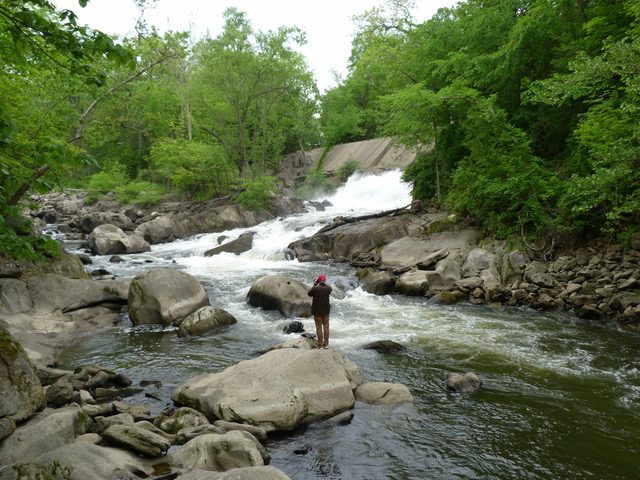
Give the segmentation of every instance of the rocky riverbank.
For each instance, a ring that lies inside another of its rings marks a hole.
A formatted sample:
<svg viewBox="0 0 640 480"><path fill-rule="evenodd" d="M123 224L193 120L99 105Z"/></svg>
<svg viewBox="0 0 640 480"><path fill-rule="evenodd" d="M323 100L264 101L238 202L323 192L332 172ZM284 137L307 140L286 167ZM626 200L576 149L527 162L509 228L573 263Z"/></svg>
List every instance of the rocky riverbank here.
<svg viewBox="0 0 640 480"><path fill-rule="evenodd" d="M556 243L545 250L524 245L517 249L505 242L483 237L477 228L466 226L444 213L401 213L376 218L356 219L339 218L313 236L293 243L290 247L301 261L340 260L361 268L357 275L364 289L375 294L397 293L425 297L433 303L467 302L500 306L514 306L566 312L588 320L609 321L622 328L637 328L640 318L640 232L633 235L629 249L609 240L597 240L568 248Z"/></svg>

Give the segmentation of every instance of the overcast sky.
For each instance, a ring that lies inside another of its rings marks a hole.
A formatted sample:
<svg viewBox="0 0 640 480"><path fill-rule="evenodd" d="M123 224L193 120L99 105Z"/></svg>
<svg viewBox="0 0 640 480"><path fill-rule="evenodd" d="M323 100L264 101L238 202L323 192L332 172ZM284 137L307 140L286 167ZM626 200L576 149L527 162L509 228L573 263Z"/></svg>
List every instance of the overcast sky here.
<svg viewBox="0 0 640 480"><path fill-rule="evenodd" d="M220 33L223 25L222 14L226 8L232 6L246 13L255 31L275 30L281 26L297 26L306 32L308 43L301 49L315 75L321 92L334 85L332 71L336 71L342 76L346 75L346 68L351 49L351 40L356 27L350 18L382 4L385 0L322 0L311 2L300 0L159 0L153 9L145 12L144 18L148 24L153 25L163 32L167 30L191 30L197 40L208 32L213 38ZM49 0L60 9L70 9L78 15L79 22L109 34L125 35L133 32L136 21L140 14L132 0L91 0L86 8L81 8L76 0ZM416 0L417 8L412 12L420 22L429 19L442 7L455 5L460 0Z"/></svg>

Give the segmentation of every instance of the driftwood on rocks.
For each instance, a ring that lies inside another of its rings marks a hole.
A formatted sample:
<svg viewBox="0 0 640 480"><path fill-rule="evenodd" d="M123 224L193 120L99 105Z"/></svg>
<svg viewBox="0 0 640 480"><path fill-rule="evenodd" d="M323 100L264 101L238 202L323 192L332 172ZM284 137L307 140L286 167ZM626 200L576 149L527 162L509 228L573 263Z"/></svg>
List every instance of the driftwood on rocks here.
<svg viewBox="0 0 640 480"><path fill-rule="evenodd" d="M409 213L408 209L412 207L413 203L406 206L395 209L385 211L376 213L353 217L347 217L341 216L337 217L328 225L320 229L316 234L324 233L346 224L355 223L375 218L380 218L390 216L394 216L403 213Z"/></svg>

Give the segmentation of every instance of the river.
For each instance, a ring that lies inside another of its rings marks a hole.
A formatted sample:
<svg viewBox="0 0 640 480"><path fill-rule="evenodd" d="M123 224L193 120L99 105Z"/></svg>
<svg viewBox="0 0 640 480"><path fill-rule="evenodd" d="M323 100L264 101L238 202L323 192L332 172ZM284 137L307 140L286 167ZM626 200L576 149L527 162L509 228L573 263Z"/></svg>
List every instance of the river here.
<svg viewBox="0 0 640 480"><path fill-rule="evenodd" d="M639 334L557 313L544 313L523 309L466 305L430 306L424 299L396 295L374 296L359 289L353 267L333 262L303 263L288 259L286 248L291 241L311 235L337 215L353 216L396 208L410 203L410 191L396 170L379 176L353 176L330 200L330 208L273 220L251 228L198 236L152 247L151 253L127 256L125 264L111 264L106 257L94 257L94 268L105 268L121 278L130 278L145 268L161 267L180 268L200 279L213 305L231 312L239 322L209 337L177 338L176 329L156 326L133 326L126 316L118 325L80 338L61 356L61 367L70 368L91 362L127 374L137 383L143 380L160 380L163 386L145 389L154 396L137 395L126 401L148 404L154 414L171 405L170 392L184 380L199 374L216 372L238 361L253 358L274 344L294 338L281 330L290 320L246 304L245 297L254 280L269 274L286 275L308 284L322 272L334 288L331 348L339 349L365 372L365 381L401 382L410 388L416 403L382 407L355 403L353 423L344 426L321 421L287 434L271 434L267 446L274 465L295 480L330 479L356 480L571 479L616 480L640 478L640 385ZM472 395L450 394L443 388L447 372L476 372L485 383L480 392ZM254 249L239 256L227 254L204 258L203 252L218 245L220 236L231 240L248 231L255 232ZM402 354L384 355L360 347L373 340L393 340L407 347ZM313 319L301 319L306 331L314 332Z"/></svg>

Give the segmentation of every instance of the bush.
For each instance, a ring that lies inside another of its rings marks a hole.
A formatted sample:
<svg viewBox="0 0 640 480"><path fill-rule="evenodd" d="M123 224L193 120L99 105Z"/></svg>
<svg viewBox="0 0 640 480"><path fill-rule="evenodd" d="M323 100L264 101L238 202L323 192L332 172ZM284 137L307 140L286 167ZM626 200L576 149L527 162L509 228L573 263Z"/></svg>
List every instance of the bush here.
<svg viewBox="0 0 640 480"><path fill-rule="evenodd" d="M122 204L129 204L138 203L145 206L149 206L157 204L164 193L164 190L161 186L148 181L135 181L117 188L116 190L118 201Z"/></svg>
<svg viewBox="0 0 640 480"><path fill-rule="evenodd" d="M302 198L307 199L311 199L315 197L333 192L335 189L334 185L327 179L323 173L317 170L314 170L309 172L302 185L297 191L298 195Z"/></svg>
<svg viewBox="0 0 640 480"><path fill-rule="evenodd" d="M231 182L238 174L237 167L228 159L224 150L221 146L193 140L171 140L165 139L154 144L149 158L149 162L158 174L169 181L172 189L180 193L186 193L191 195L197 200L204 200L225 195L230 191Z"/></svg>
<svg viewBox="0 0 640 480"><path fill-rule="evenodd" d="M87 202L94 203L102 196L114 191L127 184L129 180L126 174L124 167L116 163L112 168L99 172L91 176L87 183Z"/></svg>
<svg viewBox="0 0 640 480"><path fill-rule="evenodd" d="M356 159L350 158L339 168L338 173L338 177L340 181L344 182L359 169L359 163Z"/></svg>
<svg viewBox="0 0 640 480"><path fill-rule="evenodd" d="M41 235L22 236L17 234L15 229L10 227L5 224L4 218L0 215L0 257L5 257L13 259L29 259L42 261L59 255L59 243L47 235Z"/></svg>
<svg viewBox="0 0 640 480"><path fill-rule="evenodd" d="M271 199L274 193L277 180L275 177L265 176L252 180L243 180L243 191L235 199L250 211L269 211L271 207Z"/></svg>

